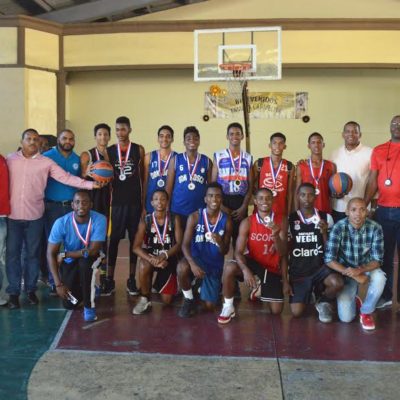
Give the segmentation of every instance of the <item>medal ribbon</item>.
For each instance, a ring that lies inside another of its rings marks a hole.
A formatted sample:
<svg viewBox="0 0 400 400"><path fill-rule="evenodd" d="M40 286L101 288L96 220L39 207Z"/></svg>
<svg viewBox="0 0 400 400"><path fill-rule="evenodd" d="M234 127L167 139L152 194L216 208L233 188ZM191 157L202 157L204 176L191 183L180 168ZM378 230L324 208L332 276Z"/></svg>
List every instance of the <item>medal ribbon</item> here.
<svg viewBox="0 0 400 400"><path fill-rule="evenodd" d="M124 160L122 162L122 154L120 145L118 142L117 147L118 156L120 167L121 175L125 175L124 171L125 167L126 164L129 157L131 146L131 142L129 142L129 145L127 149L126 155Z"/></svg>
<svg viewBox="0 0 400 400"><path fill-rule="evenodd" d="M204 222L206 229L207 232L214 233L218 224L222 217L222 214L220 210L218 217L216 222L213 226L213 228L211 231L210 226L208 219L206 209L203 209L203 216Z"/></svg>
<svg viewBox="0 0 400 400"><path fill-rule="evenodd" d="M242 159L242 153L240 150L239 154L238 167L237 169L236 166L231 150L230 152L230 149L227 149L230 159L234 172L236 179L236 180L240 180L240 171Z"/></svg>
<svg viewBox="0 0 400 400"><path fill-rule="evenodd" d="M160 151L157 151L157 157L158 165L159 177L161 177L165 174L164 173L168 168L169 163L172 155L172 150L170 153L166 161L165 160L164 168L162 168L162 161Z"/></svg>
<svg viewBox="0 0 400 400"><path fill-rule="evenodd" d="M267 225L264 221L259 215L259 213L256 213L256 218L258 222L259 223L265 226ZM274 212L271 212L269 216L270 218L270 222L273 222L274 220Z"/></svg>
<svg viewBox="0 0 400 400"><path fill-rule="evenodd" d="M273 181L273 189L275 189L276 184L276 180L282 167L282 164L283 160L281 160L276 171L275 173L275 171L272 160L271 156L269 159L269 160L271 172L272 177Z"/></svg>
<svg viewBox="0 0 400 400"><path fill-rule="evenodd" d="M100 155L97 148L95 148L96 160L96 161L100 161Z"/></svg>
<svg viewBox="0 0 400 400"><path fill-rule="evenodd" d="M84 246L87 250L89 244L91 232L92 224L92 220L90 217L88 224L86 235L86 236L84 239L83 237L79 231L77 223L73 213L72 218L73 226L76 234L84 245Z"/></svg>
<svg viewBox="0 0 400 400"><path fill-rule="evenodd" d="M319 172L317 178L315 177L312 165L311 159L308 160L309 168L310 172L312 177L316 184L316 188L318 188L320 178L321 178L324 166L325 161L323 160L322 160Z"/></svg>
<svg viewBox="0 0 400 400"><path fill-rule="evenodd" d="M193 178L194 175L197 169L198 164L200 160L200 156L198 153L192 170L191 172L190 168L190 164L189 157L185 154L184 153L184 157L187 163L187 167L188 169L190 182L192 182Z"/></svg>
<svg viewBox="0 0 400 400"><path fill-rule="evenodd" d="M153 212L152 215L152 220L159 240L162 245L163 246L164 246L165 240L166 235L168 226L169 219L167 213L164 222L164 226L162 235L161 235L157 222L155 215L155 212Z"/></svg>
<svg viewBox="0 0 400 400"><path fill-rule="evenodd" d="M315 223L313 222L307 222L305 217L304 216L301 211L302 210L297 210L297 212L302 222L303 223L307 225L310 224ZM314 215L311 217L306 219L308 219L309 220L315 217L316 216L319 220L321 219L317 209L315 207L314 209Z"/></svg>

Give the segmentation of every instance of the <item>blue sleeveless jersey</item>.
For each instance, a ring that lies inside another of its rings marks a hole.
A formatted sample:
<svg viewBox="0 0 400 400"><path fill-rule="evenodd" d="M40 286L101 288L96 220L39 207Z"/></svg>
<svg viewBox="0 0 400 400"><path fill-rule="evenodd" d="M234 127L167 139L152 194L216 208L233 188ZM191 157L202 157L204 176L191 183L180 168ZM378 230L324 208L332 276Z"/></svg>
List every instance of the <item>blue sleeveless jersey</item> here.
<svg viewBox="0 0 400 400"><path fill-rule="evenodd" d="M198 260L201 267L205 272L207 274L220 277L222 273L224 262L224 256L220 251L220 249L213 240L207 240L205 237L206 229L203 216L203 209L198 209L199 215L198 222L195 228L195 232L192 239L191 246L191 251L192 257ZM218 235L223 236L226 230L227 214L221 211L222 217L217 224L214 232L220 234ZM210 224L211 232L215 226Z"/></svg>
<svg viewBox="0 0 400 400"><path fill-rule="evenodd" d="M146 211L149 213L154 211L154 210L151 204L151 200L153 192L157 189L166 189L166 184L167 174L168 170L164 169L163 174L161 178L164 182L164 187L160 187L156 184L160 178L159 168L158 163L157 150L150 152L149 174L147 183L146 204ZM165 161L161 159L162 168L166 168L165 167ZM174 157L176 153L172 151L171 159L170 160Z"/></svg>
<svg viewBox="0 0 400 400"><path fill-rule="evenodd" d="M206 191L207 177L209 166L209 160L207 156L201 154L197 169L193 179L195 186L194 190L190 190L188 186L190 182L190 177L184 152L176 155L175 160L175 178L172 196L171 209L173 213L179 214L187 216L202 207L204 207L204 199Z"/></svg>

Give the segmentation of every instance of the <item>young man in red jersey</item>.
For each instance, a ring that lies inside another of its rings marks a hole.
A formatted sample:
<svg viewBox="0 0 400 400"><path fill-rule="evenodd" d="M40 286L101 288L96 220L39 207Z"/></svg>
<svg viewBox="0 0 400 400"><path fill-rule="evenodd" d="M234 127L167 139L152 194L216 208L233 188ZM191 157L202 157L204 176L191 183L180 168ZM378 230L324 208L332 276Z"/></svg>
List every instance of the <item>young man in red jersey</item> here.
<svg viewBox="0 0 400 400"><path fill-rule="evenodd" d="M317 132L313 132L308 139L308 147L310 150L311 154L309 159L299 161L296 170L296 194L301 184L307 182L312 184L315 188L316 199L315 202L315 207L319 210L331 214L332 210L329 189L329 180L332 175L336 173L336 165L330 161L323 159L323 149L325 146L323 136ZM295 196L295 209L299 208L298 200Z"/></svg>
<svg viewBox="0 0 400 400"><path fill-rule="evenodd" d="M276 215L287 215L290 211L292 207L292 203L294 186L294 169L293 165L290 161L283 159L283 152L286 148L286 138L284 134L277 132L270 136L269 148L271 149L271 155L267 157L258 159L254 164L253 168L255 188L269 188L274 196L273 208L272 209Z"/></svg>
<svg viewBox="0 0 400 400"><path fill-rule="evenodd" d="M239 230L239 235L236 246L235 255L236 259L224 265L223 280L223 290L224 302L222 311L217 321L222 324L229 323L235 315L233 300L236 279L244 281L253 291L261 290L261 300L268 303L273 314L280 314L283 309L284 293L289 295L290 287L288 282L287 263L287 220L272 211L274 197L271 190L266 188L259 188L256 194L254 201L258 211L242 221Z"/></svg>

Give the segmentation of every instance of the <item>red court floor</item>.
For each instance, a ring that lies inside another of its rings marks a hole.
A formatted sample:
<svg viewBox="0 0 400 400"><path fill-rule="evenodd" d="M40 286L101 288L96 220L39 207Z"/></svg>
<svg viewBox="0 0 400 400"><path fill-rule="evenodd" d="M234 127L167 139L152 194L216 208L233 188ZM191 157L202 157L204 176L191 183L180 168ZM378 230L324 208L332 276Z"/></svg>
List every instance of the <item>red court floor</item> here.
<svg viewBox="0 0 400 400"><path fill-rule="evenodd" d="M126 295L125 286L127 275L127 259L120 259L118 268L117 292L113 296L100 298L97 306L99 320L91 324L84 323L80 310L73 312L57 345L57 349L65 349L95 351L131 352L207 356L267 357L276 358L338 360L400 361L400 355L400 313L390 310L376 312L377 329L371 333L363 331L357 319L348 325L337 321L330 324L324 324L319 322L315 311L311 305L306 317L299 319L292 318L286 308L282 316L271 316L264 304L249 302L245 296L247 290L242 288L243 299L237 303L237 317L229 324L222 326L217 323L218 313L200 311L197 315L189 319L182 319L176 315L182 299L178 298L173 306L166 307L161 304L157 295L153 295L153 307L151 312L141 316L131 315L132 308L138 298Z"/></svg>

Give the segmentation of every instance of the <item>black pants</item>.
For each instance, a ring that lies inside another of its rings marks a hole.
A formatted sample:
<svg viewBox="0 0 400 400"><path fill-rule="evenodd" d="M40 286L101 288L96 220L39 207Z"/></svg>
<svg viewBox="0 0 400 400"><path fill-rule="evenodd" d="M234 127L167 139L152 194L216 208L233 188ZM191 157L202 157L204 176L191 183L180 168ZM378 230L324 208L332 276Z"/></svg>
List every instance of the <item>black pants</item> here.
<svg viewBox="0 0 400 400"><path fill-rule="evenodd" d="M94 278L92 283L92 278L95 272L92 268L95 258L91 257L85 258L82 257L73 261L72 263L68 264L63 261L60 267L60 276L64 285L68 287L74 297L78 299L78 303L83 300L84 306L88 308L94 307L91 301L91 297L92 289L94 292ZM76 307L69 300L64 300L63 303L64 307L68 309L72 309Z"/></svg>
<svg viewBox="0 0 400 400"><path fill-rule="evenodd" d="M108 254L108 266L115 267L117 258L119 242L125 237L125 233L127 230L130 244L129 251L130 265L136 265L137 257L132 251L133 244L140 220L141 212L141 208L140 204L136 206L115 205L111 207L110 220L110 228L111 232L109 238L109 242L107 254Z"/></svg>

